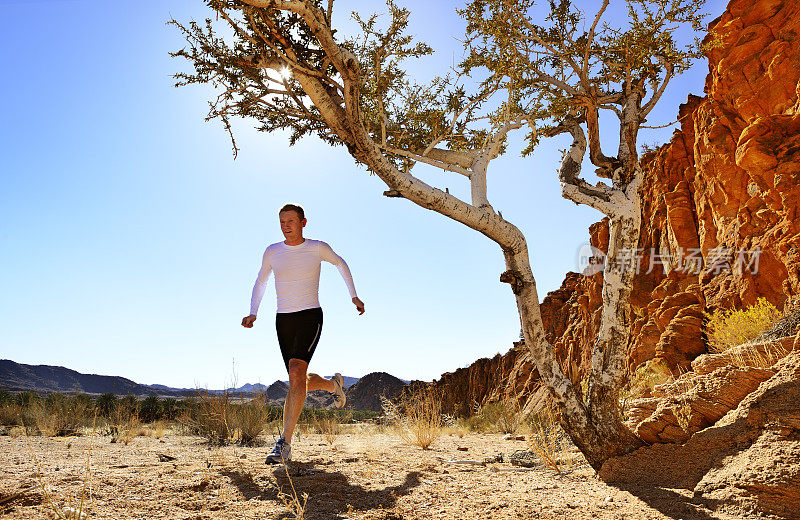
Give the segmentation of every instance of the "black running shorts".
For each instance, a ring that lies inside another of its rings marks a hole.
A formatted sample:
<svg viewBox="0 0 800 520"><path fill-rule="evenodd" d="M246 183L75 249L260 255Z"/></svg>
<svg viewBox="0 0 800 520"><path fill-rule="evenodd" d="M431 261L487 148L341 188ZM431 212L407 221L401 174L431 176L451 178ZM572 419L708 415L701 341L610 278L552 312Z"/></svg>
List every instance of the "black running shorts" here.
<svg viewBox="0 0 800 520"><path fill-rule="evenodd" d="M278 339L282 356L287 369L290 359L299 359L309 363L312 357L320 337L323 320L323 313L321 308L317 307L294 312L276 314L276 326Z"/></svg>

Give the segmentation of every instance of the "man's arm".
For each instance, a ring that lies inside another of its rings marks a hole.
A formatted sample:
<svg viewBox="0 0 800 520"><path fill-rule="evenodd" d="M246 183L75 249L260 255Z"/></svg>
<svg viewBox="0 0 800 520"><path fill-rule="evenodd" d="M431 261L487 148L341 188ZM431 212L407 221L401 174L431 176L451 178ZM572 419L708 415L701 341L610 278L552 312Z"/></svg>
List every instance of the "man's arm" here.
<svg viewBox="0 0 800 520"><path fill-rule="evenodd" d="M358 298L350 270L345 260L335 253L329 245L324 242L320 242L319 254L321 259L336 266L345 282L352 300L358 311L362 315L365 311L364 303Z"/></svg>
<svg viewBox="0 0 800 520"><path fill-rule="evenodd" d="M242 325L247 328L251 328L256 318L261 301L266 290L267 281L272 270L269 260L267 249L262 258L262 265L254 285L251 298L251 302L250 315L242 319Z"/></svg>

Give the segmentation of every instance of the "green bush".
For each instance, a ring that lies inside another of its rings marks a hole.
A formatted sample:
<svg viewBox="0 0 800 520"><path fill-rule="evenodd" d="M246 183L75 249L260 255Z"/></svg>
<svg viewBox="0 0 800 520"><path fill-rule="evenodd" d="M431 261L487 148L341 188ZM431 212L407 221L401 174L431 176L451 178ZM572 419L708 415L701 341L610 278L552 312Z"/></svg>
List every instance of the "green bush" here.
<svg viewBox="0 0 800 520"><path fill-rule="evenodd" d="M98 415L102 416L110 419L116 407L117 397L114 393L104 393L97 397L95 405Z"/></svg>
<svg viewBox="0 0 800 520"><path fill-rule="evenodd" d="M149 396L140 402L139 407L139 417L142 422L153 422L162 418L162 403L158 396Z"/></svg>

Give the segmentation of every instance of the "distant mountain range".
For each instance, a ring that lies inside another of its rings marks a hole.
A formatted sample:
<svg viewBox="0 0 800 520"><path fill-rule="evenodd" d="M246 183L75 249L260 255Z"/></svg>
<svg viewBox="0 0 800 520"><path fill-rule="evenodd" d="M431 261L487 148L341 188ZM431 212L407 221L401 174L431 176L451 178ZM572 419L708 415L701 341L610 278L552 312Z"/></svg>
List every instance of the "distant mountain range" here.
<svg viewBox="0 0 800 520"><path fill-rule="evenodd" d="M64 367L44 365L27 365L4 359L0 361L0 390L15 392L32 391L39 393L69 393L133 395L143 397L155 395L163 397L181 398L196 395L198 388L176 388L159 384L143 385L123 377L81 373ZM391 398L398 396L407 382L385 373L377 372L360 378L343 376L350 409L380 411L380 394ZM219 393L232 390L236 393L248 396L263 392L270 401L283 401L288 391L288 381L277 381L268 386L259 383L243 385L235 389L217 390L207 390L213 393ZM329 408L333 403L332 395L324 391L309 392L307 406Z"/></svg>

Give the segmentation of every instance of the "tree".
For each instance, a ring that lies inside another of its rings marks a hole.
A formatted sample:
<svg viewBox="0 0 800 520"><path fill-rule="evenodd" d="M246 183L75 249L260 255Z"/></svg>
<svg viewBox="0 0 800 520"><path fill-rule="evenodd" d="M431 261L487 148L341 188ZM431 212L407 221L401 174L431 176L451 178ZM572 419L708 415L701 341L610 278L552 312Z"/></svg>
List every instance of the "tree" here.
<svg viewBox="0 0 800 520"><path fill-rule="evenodd" d="M701 2L686 0L627 0L629 20L620 28L601 21L610 2L605 0L593 18L589 29L579 29L586 17L566 0L550 0L548 16L540 26L532 20L533 0L472 0L460 13L467 21L467 57L456 72L421 86L408 79L402 62L432 53L432 49L406 35L409 12L388 1L390 24L380 29L377 16L364 19L354 14L362 32L352 39L339 39L331 24L333 1L287 0L205 0L225 30L208 18L204 24L172 22L181 30L189 45L171 55L189 59L195 71L176 74L177 86L208 82L222 91L210 104L208 119L220 118L230 135L235 155L238 150L230 125L230 117L254 118L262 131L291 128L290 144L309 133L334 146L343 144L351 156L388 185L384 195L403 198L460 222L499 244L507 267L499 280L510 284L517 303L523 334L542 379L560 408L562 425L596 470L608 459L631 451L644 444L622 424L617 396L624 376L624 354L630 334L630 292L634 271L621 268L638 241L640 221L639 190L643 179L636 151L638 130L672 78L697 56L696 44L680 49L673 34L685 24L699 30ZM574 140L558 171L564 197L599 210L610 218L611 234L604 275L602 326L593 350L588 396L562 371L552 345L546 340L525 238L521 231L492 208L487 196L487 173L490 162L505 150L509 132L527 129L525 156L531 153L540 139L568 132ZM472 189L469 203L424 182L412 173L417 162L465 176ZM617 156L606 156L600 148L600 109L607 109L619 117L620 142ZM600 176L613 182L591 185L580 177L582 161L588 145L591 159ZM480 73L483 78L475 88L466 88Z"/></svg>
<svg viewBox="0 0 800 520"><path fill-rule="evenodd" d="M162 417L163 410L162 409L162 403L158 396L152 395L141 401L139 412L140 419L144 422L153 422Z"/></svg>
<svg viewBox="0 0 800 520"><path fill-rule="evenodd" d="M117 399L116 395L112 393L104 393L97 397L95 405L98 412L102 417L110 418L114 410L116 405Z"/></svg>

